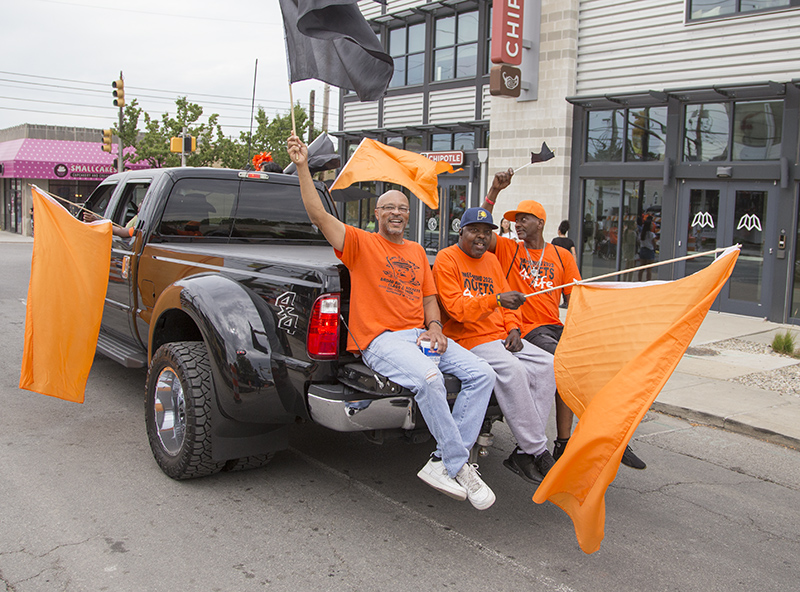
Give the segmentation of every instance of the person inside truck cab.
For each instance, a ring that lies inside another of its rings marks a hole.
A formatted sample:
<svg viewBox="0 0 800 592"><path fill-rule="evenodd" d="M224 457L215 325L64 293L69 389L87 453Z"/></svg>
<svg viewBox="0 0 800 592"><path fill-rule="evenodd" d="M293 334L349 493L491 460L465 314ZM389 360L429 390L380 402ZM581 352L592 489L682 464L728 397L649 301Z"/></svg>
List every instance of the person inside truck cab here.
<svg viewBox="0 0 800 592"><path fill-rule="evenodd" d="M409 218L409 201L404 194L394 189L378 197L375 212L379 231L373 233L345 224L326 210L309 172L307 146L294 134L287 141L289 155L297 168L302 198L311 222L317 226L334 249L337 256L349 269L351 282L348 350L362 355L362 360L369 368L411 391L427 425L436 441L437 448L418 475L426 484L455 499L468 499L476 509L485 510L495 502L495 495L479 476L475 466L468 462L469 452L479 433L495 381L495 373L486 362L443 335L433 276L424 249L417 243L404 238L403 234ZM442 372L454 374L462 383L451 413ZM420 343L424 340L430 341L430 347L441 355L438 363L421 352Z"/></svg>

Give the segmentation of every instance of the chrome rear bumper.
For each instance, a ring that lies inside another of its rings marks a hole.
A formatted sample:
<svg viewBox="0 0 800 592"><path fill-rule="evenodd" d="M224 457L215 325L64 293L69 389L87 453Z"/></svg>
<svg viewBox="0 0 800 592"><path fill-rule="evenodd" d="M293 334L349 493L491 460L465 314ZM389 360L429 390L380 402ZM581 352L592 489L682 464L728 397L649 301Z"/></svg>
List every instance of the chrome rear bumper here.
<svg viewBox="0 0 800 592"><path fill-rule="evenodd" d="M345 432L396 429L411 430L415 428L413 396L400 395L378 398L366 398L365 394L340 384L335 385L312 385L309 390L308 401L310 416L314 422L336 431Z"/></svg>

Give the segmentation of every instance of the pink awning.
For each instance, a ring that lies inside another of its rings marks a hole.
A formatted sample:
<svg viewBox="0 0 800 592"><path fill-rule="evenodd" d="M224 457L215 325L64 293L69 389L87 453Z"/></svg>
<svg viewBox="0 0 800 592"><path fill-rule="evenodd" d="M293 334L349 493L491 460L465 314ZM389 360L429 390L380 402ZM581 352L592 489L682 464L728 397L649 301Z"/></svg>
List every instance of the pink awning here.
<svg viewBox="0 0 800 592"><path fill-rule="evenodd" d="M34 139L27 138L0 143L0 161L3 165L2 177L11 178L66 180L101 179L117 172L113 162L117 154L102 151L102 142L87 142ZM150 168L146 162L127 164L127 168L134 169ZM132 148L124 150L126 154L133 152Z"/></svg>

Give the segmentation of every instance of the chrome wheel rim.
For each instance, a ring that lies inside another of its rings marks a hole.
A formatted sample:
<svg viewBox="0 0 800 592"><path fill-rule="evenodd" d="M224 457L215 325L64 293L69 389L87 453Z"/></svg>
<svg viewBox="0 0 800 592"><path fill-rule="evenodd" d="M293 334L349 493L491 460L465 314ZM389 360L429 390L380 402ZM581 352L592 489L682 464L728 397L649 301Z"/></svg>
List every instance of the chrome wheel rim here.
<svg viewBox="0 0 800 592"><path fill-rule="evenodd" d="M156 384L154 402L154 414L157 433L162 447L170 456L176 456L182 448L186 430L186 405L181 381L172 368L165 368L160 373Z"/></svg>

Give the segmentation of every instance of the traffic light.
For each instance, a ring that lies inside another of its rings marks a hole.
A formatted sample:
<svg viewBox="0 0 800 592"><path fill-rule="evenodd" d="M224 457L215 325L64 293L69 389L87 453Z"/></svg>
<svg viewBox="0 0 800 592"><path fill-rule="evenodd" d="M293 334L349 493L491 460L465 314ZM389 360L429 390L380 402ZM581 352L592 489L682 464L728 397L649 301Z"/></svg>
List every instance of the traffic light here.
<svg viewBox="0 0 800 592"><path fill-rule="evenodd" d="M112 151L112 129L103 129L103 138L102 142L103 142L102 150L111 153Z"/></svg>
<svg viewBox="0 0 800 592"><path fill-rule="evenodd" d="M113 95L115 97L113 102L114 106L119 107L124 107L125 103L124 98L124 83L121 78L111 83L113 88L114 88Z"/></svg>
<svg viewBox="0 0 800 592"><path fill-rule="evenodd" d="M174 137L170 138L170 151L174 153L190 153L196 151L196 137L190 136L186 136L184 137Z"/></svg>

